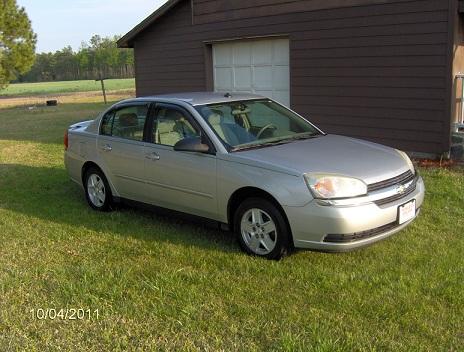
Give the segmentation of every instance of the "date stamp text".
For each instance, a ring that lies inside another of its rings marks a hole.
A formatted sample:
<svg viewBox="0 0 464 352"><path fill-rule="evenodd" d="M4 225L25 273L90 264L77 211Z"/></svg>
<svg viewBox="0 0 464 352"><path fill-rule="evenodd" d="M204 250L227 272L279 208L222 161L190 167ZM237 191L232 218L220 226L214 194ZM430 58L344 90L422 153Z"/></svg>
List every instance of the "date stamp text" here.
<svg viewBox="0 0 464 352"><path fill-rule="evenodd" d="M58 309L54 308L34 308L29 311L33 319L44 320L98 320L100 317L100 313L98 309L71 308L62 308Z"/></svg>

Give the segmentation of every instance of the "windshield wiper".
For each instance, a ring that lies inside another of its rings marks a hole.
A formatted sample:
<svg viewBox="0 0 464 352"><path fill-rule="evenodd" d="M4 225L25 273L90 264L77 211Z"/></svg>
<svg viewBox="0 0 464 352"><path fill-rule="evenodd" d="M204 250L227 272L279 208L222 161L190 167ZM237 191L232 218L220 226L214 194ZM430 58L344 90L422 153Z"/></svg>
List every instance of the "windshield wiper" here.
<svg viewBox="0 0 464 352"><path fill-rule="evenodd" d="M313 138L323 135L316 132L308 134L300 135L286 137L275 141L270 141L262 143L248 145L240 146L235 147L231 149L232 153L234 151L238 151L254 149L262 148L268 146L272 146L290 143L296 140L301 140Z"/></svg>
<svg viewBox="0 0 464 352"><path fill-rule="evenodd" d="M292 136L288 137L289 140L301 140L313 138L317 137L322 135L322 134L315 132L311 132L313 133L308 133Z"/></svg>
<svg viewBox="0 0 464 352"><path fill-rule="evenodd" d="M253 149L257 149L272 145L273 146L289 143L293 141L286 138L284 139L279 139L281 140L267 142L255 144L240 146L235 147L231 149L232 153L234 151L240 151Z"/></svg>

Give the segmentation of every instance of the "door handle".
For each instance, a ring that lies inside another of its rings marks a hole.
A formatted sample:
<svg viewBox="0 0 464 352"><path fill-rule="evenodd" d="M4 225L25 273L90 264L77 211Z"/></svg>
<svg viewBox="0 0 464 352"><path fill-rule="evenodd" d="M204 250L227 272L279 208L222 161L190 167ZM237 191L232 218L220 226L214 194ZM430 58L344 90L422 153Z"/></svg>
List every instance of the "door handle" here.
<svg viewBox="0 0 464 352"><path fill-rule="evenodd" d="M151 161L156 161L160 159L160 156L155 152L153 152L145 155L146 159L153 160Z"/></svg>
<svg viewBox="0 0 464 352"><path fill-rule="evenodd" d="M102 150L106 152L108 152L112 151L112 147L108 144L106 144L106 145L102 147Z"/></svg>

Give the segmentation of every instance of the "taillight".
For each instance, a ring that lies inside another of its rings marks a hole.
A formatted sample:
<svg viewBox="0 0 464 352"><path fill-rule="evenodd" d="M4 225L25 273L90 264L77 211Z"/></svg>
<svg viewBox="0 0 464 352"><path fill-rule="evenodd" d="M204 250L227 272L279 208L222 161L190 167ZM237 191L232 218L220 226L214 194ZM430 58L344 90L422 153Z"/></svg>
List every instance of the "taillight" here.
<svg viewBox="0 0 464 352"><path fill-rule="evenodd" d="M66 130L64 136L64 145L66 151L68 148L69 143L68 134L68 130Z"/></svg>

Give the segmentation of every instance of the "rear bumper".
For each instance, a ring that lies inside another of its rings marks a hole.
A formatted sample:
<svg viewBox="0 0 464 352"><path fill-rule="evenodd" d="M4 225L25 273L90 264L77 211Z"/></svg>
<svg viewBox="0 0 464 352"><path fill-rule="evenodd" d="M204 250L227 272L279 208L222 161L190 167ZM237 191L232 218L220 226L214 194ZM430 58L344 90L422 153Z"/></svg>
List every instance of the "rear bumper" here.
<svg viewBox="0 0 464 352"><path fill-rule="evenodd" d="M424 197L425 189L423 180L419 177L414 191L402 198L383 205L378 205L373 202L354 206L319 205L315 200L302 207L283 207L285 211L291 227L295 247L331 251L346 251L369 245L390 236L408 226L414 219L400 225L398 223L398 207L414 199L416 200L416 218L419 213Z"/></svg>

